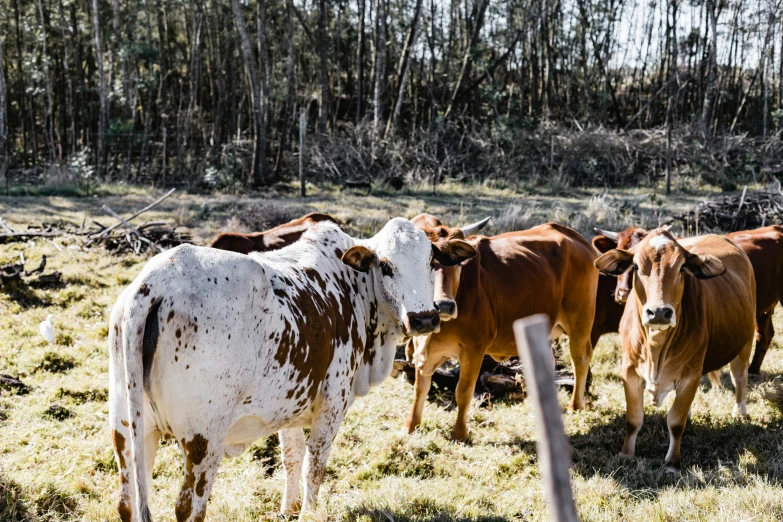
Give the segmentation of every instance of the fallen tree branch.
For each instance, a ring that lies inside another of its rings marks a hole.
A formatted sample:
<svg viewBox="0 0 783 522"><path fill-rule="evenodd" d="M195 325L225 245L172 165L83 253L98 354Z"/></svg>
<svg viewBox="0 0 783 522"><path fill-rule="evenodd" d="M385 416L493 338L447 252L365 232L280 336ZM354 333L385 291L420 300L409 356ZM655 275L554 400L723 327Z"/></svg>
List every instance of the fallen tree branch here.
<svg viewBox="0 0 783 522"><path fill-rule="evenodd" d="M154 202L140 210L122 222L124 218L114 215L121 221L105 229L92 239L99 239L118 227L132 220L156 206L170 196L177 189L173 188L171 190ZM104 209L109 207L104 204Z"/></svg>

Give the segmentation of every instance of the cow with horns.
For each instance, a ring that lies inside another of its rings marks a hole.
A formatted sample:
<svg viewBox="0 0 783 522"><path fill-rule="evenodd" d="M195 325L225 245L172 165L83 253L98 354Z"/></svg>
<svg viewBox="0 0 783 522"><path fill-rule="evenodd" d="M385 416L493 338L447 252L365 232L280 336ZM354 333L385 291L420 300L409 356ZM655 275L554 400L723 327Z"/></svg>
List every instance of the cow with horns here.
<svg viewBox="0 0 783 522"><path fill-rule="evenodd" d="M428 335L439 326L439 317L433 306L433 266L452 266L476 254L474 247L461 239L449 238L433 243L406 219L392 219L378 234L367 240L355 240L331 223L317 224L293 245L275 252L246 255L187 245L156 255L120 296L110 316L110 426L120 478L117 508L123 522L151 520L148 506L155 455L160 435L172 435L183 449L185 477L174 509L179 522L204 521L209 494L222 457L237 455L257 439L279 431L286 481L282 513L299 511L303 464L305 488L302 514L314 508L331 444L352 401L390 374L397 345L414 336ZM302 427L311 426L306 454Z"/></svg>

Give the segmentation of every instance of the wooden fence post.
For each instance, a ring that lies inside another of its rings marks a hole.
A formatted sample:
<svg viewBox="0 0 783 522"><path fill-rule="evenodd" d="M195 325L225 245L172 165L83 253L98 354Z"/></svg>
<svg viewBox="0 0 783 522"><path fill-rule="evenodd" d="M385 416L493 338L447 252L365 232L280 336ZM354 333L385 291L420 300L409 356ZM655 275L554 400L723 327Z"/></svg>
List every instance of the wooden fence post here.
<svg viewBox="0 0 783 522"><path fill-rule="evenodd" d="M303 108L300 112L299 125L299 138L300 142L299 151L299 169L300 191L300 197L306 197L305 176L306 139L306 118L305 111Z"/></svg>
<svg viewBox="0 0 783 522"><path fill-rule="evenodd" d="M543 314L539 314L515 321L513 326L518 351L523 364L523 370L529 399L532 405L536 419L537 443L537 451L545 496L550 514L550 519L554 522L578 522L571 487L569 471L571 461L569 444L565 436L555 384L549 336L550 328L548 317Z"/></svg>

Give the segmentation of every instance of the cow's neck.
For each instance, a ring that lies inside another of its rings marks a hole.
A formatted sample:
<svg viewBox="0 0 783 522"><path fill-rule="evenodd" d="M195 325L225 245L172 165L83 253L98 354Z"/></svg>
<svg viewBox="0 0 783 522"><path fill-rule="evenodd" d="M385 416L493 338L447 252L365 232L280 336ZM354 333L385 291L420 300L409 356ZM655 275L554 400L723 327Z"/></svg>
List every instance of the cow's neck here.
<svg viewBox="0 0 783 522"><path fill-rule="evenodd" d="M370 271L366 276L366 284L360 286L358 299L359 303L356 312L364 314L365 335L363 348L353 385L354 396L365 396L371 387L379 384L391 374L397 345L403 344L405 337L402 329L382 297L382 290L374 271Z"/></svg>

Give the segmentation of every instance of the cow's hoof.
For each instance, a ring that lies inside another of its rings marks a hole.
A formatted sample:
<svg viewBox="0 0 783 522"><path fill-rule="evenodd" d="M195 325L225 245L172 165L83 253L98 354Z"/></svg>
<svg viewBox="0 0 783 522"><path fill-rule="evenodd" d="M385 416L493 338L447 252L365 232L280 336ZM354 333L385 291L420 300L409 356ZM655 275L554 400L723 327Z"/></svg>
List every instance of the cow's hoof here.
<svg viewBox="0 0 783 522"><path fill-rule="evenodd" d="M453 430L450 437L450 441L464 443L467 439L467 431L459 430Z"/></svg>
<svg viewBox="0 0 783 522"><path fill-rule="evenodd" d="M676 474L680 474L681 468L681 463L679 462L666 462L665 465L665 471L669 473Z"/></svg>

